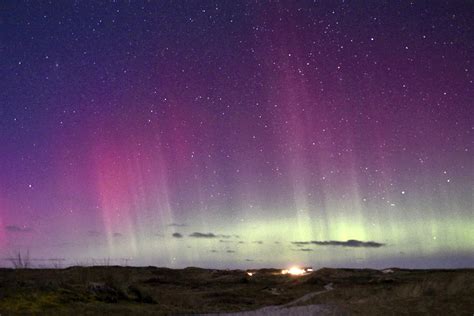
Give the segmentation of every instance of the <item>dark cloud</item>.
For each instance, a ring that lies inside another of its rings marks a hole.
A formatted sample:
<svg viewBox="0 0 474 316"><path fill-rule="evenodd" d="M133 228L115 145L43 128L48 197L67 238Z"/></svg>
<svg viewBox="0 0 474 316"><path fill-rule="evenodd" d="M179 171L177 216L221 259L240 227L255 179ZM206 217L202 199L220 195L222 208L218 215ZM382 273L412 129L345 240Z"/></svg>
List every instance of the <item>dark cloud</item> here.
<svg viewBox="0 0 474 316"><path fill-rule="evenodd" d="M235 241L225 240L219 240L219 242L224 243L232 243Z"/></svg>
<svg viewBox="0 0 474 316"><path fill-rule="evenodd" d="M22 227L14 225L8 225L6 226L5 227L6 231L10 232L19 233L27 233L32 232L32 229L29 227Z"/></svg>
<svg viewBox="0 0 474 316"><path fill-rule="evenodd" d="M215 253L219 252L218 251L213 249L214 250L212 250L209 252Z"/></svg>
<svg viewBox="0 0 474 316"><path fill-rule="evenodd" d="M255 241L252 243L263 244L263 241Z"/></svg>
<svg viewBox="0 0 474 316"><path fill-rule="evenodd" d="M240 244L244 244L246 242L242 241L237 242Z"/></svg>
<svg viewBox="0 0 474 316"><path fill-rule="evenodd" d="M255 260L251 259L245 259L245 261L249 262L253 262Z"/></svg>
<svg viewBox="0 0 474 316"><path fill-rule="evenodd" d="M120 233L117 232L113 234L113 237L119 238L124 236Z"/></svg>
<svg viewBox="0 0 474 316"><path fill-rule="evenodd" d="M193 232L193 233L189 235L189 237L200 238L215 238L228 239L233 237L235 238L239 238L239 236L237 235L233 235L219 234L209 233Z"/></svg>
<svg viewBox="0 0 474 316"><path fill-rule="evenodd" d="M329 246L335 246L350 247L359 248L363 247L368 248L378 248L384 246L385 246L385 244L372 241L367 241L367 242L351 239L352 240L342 241L332 241L334 240L328 241L299 241L293 242L291 243L299 247L306 245Z"/></svg>
<svg viewBox="0 0 474 316"><path fill-rule="evenodd" d="M205 233L195 232L189 235L190 237L199 238L217 238L218 236L212 233Z"/></svg>
<svg viewBox="0 0 474 316"><path fill-rule="evenodd" d="M188 224L173 223L166 225L169 227L186 227L187 225Z"/></svg>
<svg viewBox="0 0 474 316"><path fill-rule="evenodd" d="M311 245L313 243L310 241L305 242L301 241L297 241L293 242L290 242L294 245L299 247L307 245Z"/></svg>
<svg viewBox="0 0 474 316"><path fill-rule="evenodd" d="M234 253L237 251L232 250L228 250L225 252L230 253Z"/></svg>
<svg viewBox="0 0 474 316"><path fill-rule="evenodd" d="M172 236L176 238L181 238L184 236L182 234L175 232L177 233L173 233Z"/></svg>
<svg viewBox="0 0 474 316"><path fill-rule="evenodd" d="M309 252L313 251L313 249L307 248L302 248L297 250L305 252Z"/></svg>

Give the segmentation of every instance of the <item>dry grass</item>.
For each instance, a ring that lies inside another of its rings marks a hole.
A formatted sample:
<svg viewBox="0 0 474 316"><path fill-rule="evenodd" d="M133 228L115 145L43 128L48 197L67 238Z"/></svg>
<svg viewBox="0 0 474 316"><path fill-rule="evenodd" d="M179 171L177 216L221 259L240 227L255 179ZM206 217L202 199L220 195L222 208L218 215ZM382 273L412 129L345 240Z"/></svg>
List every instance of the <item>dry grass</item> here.
<svg viewBox="0 0 474 316"><path fill-rule="evenodd" d="M317 296L304 304L328 304L352 314L362 314L367 315L421 313L442 313L461 314L474 312L474 270L413 271L397 270L392 274L385 274L375 270L322 269L308 276L298 277L278 275L262 271L249 278L244 271L221 271L192 268L178 270L150 267L139 268L112 266L96 267L73 267L65 269L0 269L0 313L5 315L25 313L58 314L135 314L148 315L223 312L254 310L265 306L285 304L308 293L323 290L325 284L333 283L334 290Z"/></svg>

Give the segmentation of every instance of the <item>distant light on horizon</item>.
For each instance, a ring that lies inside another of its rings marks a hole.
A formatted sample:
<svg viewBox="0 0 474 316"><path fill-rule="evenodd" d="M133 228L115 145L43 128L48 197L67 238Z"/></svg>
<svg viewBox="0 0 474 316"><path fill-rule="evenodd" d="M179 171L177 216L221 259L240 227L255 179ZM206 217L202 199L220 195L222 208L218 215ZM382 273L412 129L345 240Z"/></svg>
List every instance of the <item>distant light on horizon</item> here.
<svg viewBox="0 0 474 316"><path fill-rule="evenodd" d="M285 275L288 274L298 276L303 275L307 273L307 270L295 266L288 269L283 269L281 273Z"/></svg>

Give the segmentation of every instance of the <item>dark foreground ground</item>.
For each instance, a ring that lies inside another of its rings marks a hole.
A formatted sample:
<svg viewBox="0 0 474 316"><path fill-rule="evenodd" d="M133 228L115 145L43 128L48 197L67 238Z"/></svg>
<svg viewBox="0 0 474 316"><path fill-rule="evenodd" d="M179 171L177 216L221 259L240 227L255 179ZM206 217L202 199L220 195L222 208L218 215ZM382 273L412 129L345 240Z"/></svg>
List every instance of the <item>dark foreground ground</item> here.
<svg viewBox="0 0 474 316"><path fill-rule="evenodd" d="M298 277L278 274L279 270L260 270L253 276L248 276L245 271L235 270L226 271L189 268L178 270L150 267L143 268L109 266L105 267L73 267L65 269L0 269L0 315L22 314L61 315L122 315L126 314L149 315L187 315L195 313L230 312L255 310L265 306L286 304L302 297L307 297L291 305L321 304L333 307L331 314L358 315L402 315L411 314L452 315L474 315L474 269L456 270L415 270L393 269L393 273L383 273L377 270L337 269L324 268L307 275Z"/></svg>

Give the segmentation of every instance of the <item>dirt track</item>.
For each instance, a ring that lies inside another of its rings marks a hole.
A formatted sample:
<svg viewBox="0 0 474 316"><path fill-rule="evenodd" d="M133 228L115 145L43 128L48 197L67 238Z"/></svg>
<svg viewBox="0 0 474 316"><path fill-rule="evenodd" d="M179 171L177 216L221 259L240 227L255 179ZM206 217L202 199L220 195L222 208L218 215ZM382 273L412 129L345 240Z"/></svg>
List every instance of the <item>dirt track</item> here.
<svg viewBox="0 0 474 316"><path fill-rule="evenodd" d="M296 306L304 303L310 300L316 296L333 290L332 283L330 283L324 286L325 290L309 293L299 298L284 305L280 306L270 306L253 311L242 312L232 313L227 313L207 314L205 315L228 316L263 316L267 315L284 316L288 316L323 315L334 314L336 308L326 305L316 305Z"/></svg>

